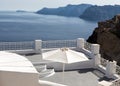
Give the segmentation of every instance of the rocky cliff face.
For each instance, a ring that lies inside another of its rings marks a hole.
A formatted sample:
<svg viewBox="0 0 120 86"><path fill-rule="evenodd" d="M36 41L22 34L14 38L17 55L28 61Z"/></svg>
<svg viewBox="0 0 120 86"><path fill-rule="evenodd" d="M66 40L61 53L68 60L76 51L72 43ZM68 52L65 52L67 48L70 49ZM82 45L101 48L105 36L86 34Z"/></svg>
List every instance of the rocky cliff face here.
<svg viewBox="0 0 120 86"><path fill-rule="evenodd" d="M100 22L98 22L98 27L96 28L95 29L93 33L88 39L87 41L91 43L96 43L100 44L101 48L100 46L101 49L100 50L103 57L110 60L116 60L120 66L120 15L116 15L115 17L109 20L104 21Z"/></svg>

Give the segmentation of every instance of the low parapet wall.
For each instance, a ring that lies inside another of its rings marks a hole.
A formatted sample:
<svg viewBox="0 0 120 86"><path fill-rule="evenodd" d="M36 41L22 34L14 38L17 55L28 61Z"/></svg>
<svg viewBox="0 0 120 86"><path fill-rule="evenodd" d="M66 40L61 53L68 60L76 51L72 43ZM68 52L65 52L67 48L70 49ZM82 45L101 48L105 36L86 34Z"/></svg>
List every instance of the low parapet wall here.
<svg viewBox="0 0 120 86"><path fill-rule="evenodd" d="M90 60L86 61L80 62L69 64L65 64L65 70L74 70L79 69L92 68L94 67L93 60ZM48 68L53 68L57 71L62 71L63 69L63 63L55 62L47 61L49 62L45 62L43 63L42 61L42 64L46 64Z"/></svg>
<svg viewBox="0 0 120 86"><path fill-rule="evenodd" d="M25 50L9 50L8 52L16 53L21 55L34 54L37 52L33 49L27 49Z"/></svg>

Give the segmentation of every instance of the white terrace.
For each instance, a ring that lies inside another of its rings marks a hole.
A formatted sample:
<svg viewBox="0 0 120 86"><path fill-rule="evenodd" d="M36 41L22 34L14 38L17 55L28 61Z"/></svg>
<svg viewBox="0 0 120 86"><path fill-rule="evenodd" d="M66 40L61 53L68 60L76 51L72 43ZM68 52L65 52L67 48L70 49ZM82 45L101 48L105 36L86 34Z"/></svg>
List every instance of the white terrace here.
<svg viewBox="0 0 120 86"><path fill-rule="evenodd" d="M45 76L47 76L55 71L61 71L62 69L61 63L56 62L46 61L42 59L42 53L59 48L66 47L72 49L76 51L81 52L87 56L89 60L90 61L79 62L71 64L67 64L65 68L65 70L68 70L65 73L66 76L65 79L71 80L69 81L66 80L64 83L61 84L65 84L69 86L90 86L120 86L120 78L119 76L120 72L120 68L116 63L115 61L111 62L104 59L100 56L99 49L100 46L97 44L90 44L86 42L83 38L79 38L76 40L61 40L47 41L37 40L29 42L0 42L0 50L3 51L7 51L16 53L21 54L28 58L31 61L38 71L40 71L41 71L41 69L45 70L47 65L49 69L50 68L54 68L55 69L51 71L46 73L42 72L42 73L40 72L39 75L43 78L40 78L40 85L38 86L61 86L63 85L53 83L53 82L60 83L61 83L59 76L61 76L60 72L56 72L56 74L52 76L46 78ZM93 79L94 80L99 78L95 78L95 76L90 72L87 75L86 71L90 71L92 70L97 70L101 72L105 78L106 79L99 80L95 80L99 82L91 83L90 81ZM83 83L80 81L84 80L83 78L88 79L86 78L90 78L87 84L87 80L86 83L77 85L74 83ZM82 72L85 74L81 75L77 73L76 73L76 69L77 70L82 74ZM72 78L70 77L74 77L74 79L68 79L67 77ZM91 73L94 78L92 78L90 77ZM43 80L48 80L46 81L41 81ZM52 81L48 83L47 81ZM40 66L41 64L42 66L42 67ZM47 83L49 84L44 84ZM46 65L43 65L44 64ZM75 76L72 76L73 75ZM108 79L110 80L107 80ZM90 83L92 84L89 84Z"/></svg>

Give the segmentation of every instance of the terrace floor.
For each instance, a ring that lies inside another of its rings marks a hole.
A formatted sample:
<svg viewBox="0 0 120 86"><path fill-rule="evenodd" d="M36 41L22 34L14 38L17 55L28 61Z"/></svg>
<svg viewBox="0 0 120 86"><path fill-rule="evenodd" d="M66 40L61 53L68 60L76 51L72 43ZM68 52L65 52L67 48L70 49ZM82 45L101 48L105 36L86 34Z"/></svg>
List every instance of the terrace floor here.
<svg viewBox="0 0 120 86"><path fill-rule="evenodd" d="M98 77L102 75L97 76L95 73L99 72L98 71L91 69L81 69L83 70L79 70L75 71L77 70L73 71L66 71L64 74L64 80L63 82L62 72L57 72L52 76L44 78L41 78L41 80L51 81L54 82L67 85L68 86L98 86L98 82L100 78L101 77Z"/></svg>
<svg viewBox="0 0 120 86"><path fill-rule="evenodd" d="M36 55L32 54L34 55L26 55L25 57L31 61L32 62L43 62L44 60L42 58L41 54L34 54Z"/></svg>
<svg viewBox="0 0 120 86"><path fill-rule="evenodd" d="M103 80L104 74L98 70L94 69L81 69L79 70L65 71L64 76L64 83L63 81L62 74L64 73L60 72L54 72L56 73L52 76L43 78L39 78L42 80L50 81L58 83L67 85L68 86L98 86L98 82L101 80ZM40 54L36 54L38 55L30 55L26 56L30 61L35 62L47 62L43 60L42 59L42 58Z"/></svg>

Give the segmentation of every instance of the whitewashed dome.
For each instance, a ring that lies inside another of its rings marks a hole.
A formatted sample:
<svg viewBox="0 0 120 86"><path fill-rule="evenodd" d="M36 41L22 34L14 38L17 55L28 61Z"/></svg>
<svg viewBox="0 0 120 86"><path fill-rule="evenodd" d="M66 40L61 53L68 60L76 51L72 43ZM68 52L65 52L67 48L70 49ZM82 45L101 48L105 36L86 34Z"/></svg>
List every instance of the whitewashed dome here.
<svg viewBox="0 0 120 86"><path fill-rule="evenodd" d="M37 73L36 69L34 67L30 61L26 58L23 56L13 53L2 51L0 51L0 70L3 71L1 70L5 71L9 71L22 72Z"/></svg>

